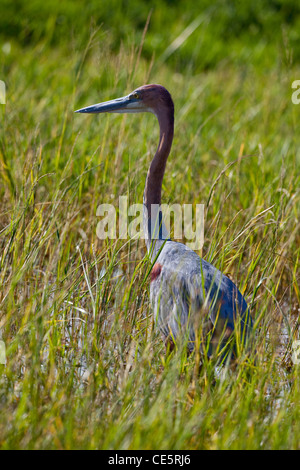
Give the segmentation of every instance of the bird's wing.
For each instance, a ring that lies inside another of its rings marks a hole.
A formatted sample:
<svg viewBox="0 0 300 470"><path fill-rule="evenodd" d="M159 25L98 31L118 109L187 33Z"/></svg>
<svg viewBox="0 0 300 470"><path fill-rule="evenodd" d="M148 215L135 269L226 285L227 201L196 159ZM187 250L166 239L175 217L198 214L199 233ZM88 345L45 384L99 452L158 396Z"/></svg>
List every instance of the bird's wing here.
<svg viewBox="0 0 300 470"><path fill-rule="evenodd" d="M208 320L220 329L226 328L227 335L235 329L237 320L241 321L242 330L246 332L251 326L251 319L247 312L247 304L242 295L232 281L186 246L180 243L168 241L163 247L157 259L152 272L150 292L157 324L166 337L171 335L176 339L185 332L188 336L188 341L192 344L195 339L195 328L199 328L199 321L202 320L202 326L207 324Z"/></svg>

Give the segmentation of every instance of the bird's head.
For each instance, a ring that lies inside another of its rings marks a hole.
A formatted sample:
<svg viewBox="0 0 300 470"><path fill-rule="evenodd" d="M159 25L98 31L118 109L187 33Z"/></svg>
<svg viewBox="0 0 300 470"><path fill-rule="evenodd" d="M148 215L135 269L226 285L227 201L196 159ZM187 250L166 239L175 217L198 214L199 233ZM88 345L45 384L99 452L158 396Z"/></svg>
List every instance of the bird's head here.
<svg viewBox="0 0 300 470"><path fill-rule="evenodd" d="M144 85L138 88L126 96L112 100L96 104L80 109L74 112L81 113L128 113L151 112L158 116L160 111L166 110L174 112L174 105L170 94L163 86L155 84L151 84L149 85Z"/></svg>

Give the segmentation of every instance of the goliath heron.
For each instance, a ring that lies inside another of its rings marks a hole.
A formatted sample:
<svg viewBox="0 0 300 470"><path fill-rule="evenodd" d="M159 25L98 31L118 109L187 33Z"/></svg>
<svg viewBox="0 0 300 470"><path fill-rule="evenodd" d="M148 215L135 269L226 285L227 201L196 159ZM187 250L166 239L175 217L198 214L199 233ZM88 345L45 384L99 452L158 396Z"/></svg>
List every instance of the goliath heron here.
<svg viewBox="0 0 300 470"><path fill-rule="evenodd" d="M185 338L189 352L193 351L195 344L199 344L203 353L203 344L208 344L206 350L210 356L216 350L220 357L224 357L224 348L237 333L244 344L252 327L252 322L246 302L234 283L230 279L184 244L170 240L160 212L162 183L167 160L171 149L174 131L174 105L170 93L161 85L151 84L142 86L126 96L80 109L75 112L82 113L129 113L152 112L158 120L160 129L159 145L151 163L147 174L144 193L144 230L147 248L153 263L150 286L150 298L154 311L156 322L163 335L165 342L172 348L180 339ZM209 344L202 341L207 335L210 339Z"/></svg>

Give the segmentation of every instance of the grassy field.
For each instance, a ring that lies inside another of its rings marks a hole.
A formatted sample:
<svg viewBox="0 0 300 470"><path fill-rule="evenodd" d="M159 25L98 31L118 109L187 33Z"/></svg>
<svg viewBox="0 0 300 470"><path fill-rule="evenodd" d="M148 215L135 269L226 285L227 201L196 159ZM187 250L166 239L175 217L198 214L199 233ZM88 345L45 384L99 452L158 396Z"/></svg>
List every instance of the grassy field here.
<svg viewBox="0 0 300 470"><path fill-rule="evenodd" d="M153 2L151 11L148 1L90 1L85 9L80 2L11 2L0 0L2 19L0 30L0 79L6 83L6 105L0 105L0 331L6 347L6 365L0 365L0 448L7 449L300 449L300 368L292 359L292 343L299 339L300 171L300 105L293 105L291 83L300 78L300 10L296 1L263 1L255 8L250 2L190 2ZM143 241L124 240L100 241L96 234L98 204L108 202L118 205L118 196L127 194L131 203L141 202L147 169L158 143L158 126L153 115L89 116L74 114L75 109L122 95L145 83L159 83L169 88L175 103L175 138L163 184L163 202L205 204L205 243L201 255L234 280L251 306L255 343L249 359L242 350L235 370L215 370L214 361L206 362L198 375L197 358L179 350L166 357L164 346L155 327L149 303L149 271L151 267Z"/></svg>

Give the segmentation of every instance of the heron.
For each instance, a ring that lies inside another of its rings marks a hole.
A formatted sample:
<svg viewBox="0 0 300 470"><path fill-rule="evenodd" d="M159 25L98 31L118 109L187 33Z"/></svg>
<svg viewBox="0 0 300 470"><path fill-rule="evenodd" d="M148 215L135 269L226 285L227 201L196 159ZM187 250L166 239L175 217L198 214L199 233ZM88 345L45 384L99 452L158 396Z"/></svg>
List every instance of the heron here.
<svg viewBox="0 0 300 470"><path fill-rule="evenodd" d="M157 325L169 350L173 349L183 338L190 354L197 346L210 357L215 351L220 357L224 357L224 348L230 343L234 343L238 334L244 345L252 329L252 321L247 302L233 281L183 243L171 240L163 219L161 208L162 184L167 162L171 149L174 133L174 104L170 92L160 84L149 84L141 86L125 96L79 109L76 113L134 113L149 112L155 115L158 121L160 132L158 147L149 167L146 179L143 198L143 226L146 244L152 265L150 280L150 300Z"/></svg>

